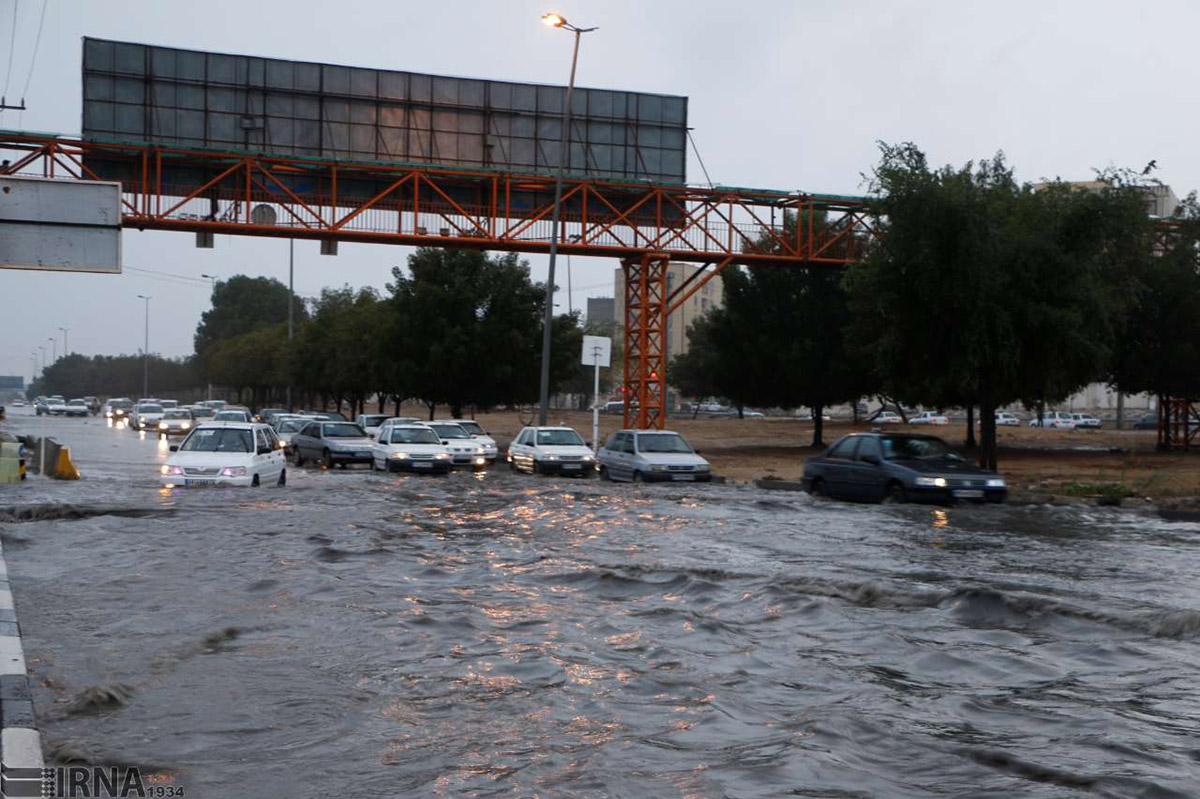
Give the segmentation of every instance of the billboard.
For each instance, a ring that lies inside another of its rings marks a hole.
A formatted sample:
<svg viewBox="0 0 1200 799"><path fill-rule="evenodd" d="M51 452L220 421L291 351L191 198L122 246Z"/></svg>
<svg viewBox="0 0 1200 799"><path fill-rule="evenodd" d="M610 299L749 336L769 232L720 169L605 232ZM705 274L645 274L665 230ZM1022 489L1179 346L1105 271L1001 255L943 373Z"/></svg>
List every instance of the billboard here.
<svg viewBox="0 0 1200 799"><path fill-rule="evenodd" d="M121 184L114 182L60 180L19 176L0 176L0 268L36 269L58 271L117 273L121 272Z"/></svg>
<svg viewBox="0 0 1200 799"><path fill-rule="evenodd" d="M83 136L90 139L145 142L177 147L248 151L267 155L495 169L515 173L551 174L559 165L565 87L433 75L213 53L88 38L83 39ZM686 183L687 97L577 87L573 95L568 172L589 177Z"/></svg>
<svg viewBox="0 0 1200 799"><path fill-rule="evenodd" d="M0 375L0 391L24 391L25 385L23 376Z"/></svg>

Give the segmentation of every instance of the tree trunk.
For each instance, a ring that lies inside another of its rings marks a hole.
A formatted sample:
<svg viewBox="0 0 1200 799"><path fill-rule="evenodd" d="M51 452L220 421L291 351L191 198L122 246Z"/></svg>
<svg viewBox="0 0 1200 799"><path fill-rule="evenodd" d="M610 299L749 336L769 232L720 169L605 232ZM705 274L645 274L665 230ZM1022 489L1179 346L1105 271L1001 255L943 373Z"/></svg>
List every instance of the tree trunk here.
<svg viewBox="0 0 1200 799"><path fill-rule="evenodd" d="M426 402L429 409L429 421L433 421L435 418L436 405L436 401L432 402Z"/></svg>
<svg viewBox="0 0 1200 799"><path fill-rule="evenodd" d="M1043 429L1044 423L1044 419L1045 405L1044 401L1038 401L1036 405L1036 417L1038 421L1038 427Z"/></svg>
<svg viewBox="0 0 1200 799"><path fill-rule="evenodd" d="M981 467L993 470L997 469L996 435L995 412L996 408L993 400L986 396L980 401L980 445L978 462Z"/></svg>
<svg viewBox="0 0 1200 799"><path fill-rule="evenodd" d="M1116 416L1115 429L1120 430L1124 429L1123 419L1124 413L1124 393L1118 390L1117 397L1117 401Z"/></svg>
<svg viewBox="0 0 1200 799"><path fill-rule="evenodd" d="M399 417L401 412L401 398L397 395L393 395L392 399L394 403L394 412L393 416Z"/></svg>
<svg viewBox="0 0 1200 799"><path fill-rule="evenodd" d="M736 407L739 419L744 419L744 406L739 404Z"/></svg>
<svg viewBox="0 0 1200 799"><path fill-rule="evenodd" d="M381 414L385 413L385 408L387 396L384 392L381 391L376 393L377 407L377 413Z"/></svg>
<svg viewBox="0 0 1200 799"><path fill-rule="evenodd" d="M974 449L977 445L975 434L974 413L974 405L967 405L967 410L965 447L968 449Z"/></svg>
<svg viewBox="0 0 1200 799"><path fill-rule="evenodd" d="M859 414L859 407L858 398L855 398L852 402L852 416L853 424L857 425L860 421Z"/></svg>
<svg viewBox="0 0 1200 799"><path fill-rule="evenodd" d="M811 411L813 416L814 428L812 443L813 447L824 447L823 436L823 410L824 406L820 404L811 406Z"/></svg>
<svg viewBox="0 0 1200 799"><path fill-rule="evenodd" d="M450 411L451 409L451 418L455 419L459 419L463 418L462 411L462 405L460 401L451 402Z"/></svg>

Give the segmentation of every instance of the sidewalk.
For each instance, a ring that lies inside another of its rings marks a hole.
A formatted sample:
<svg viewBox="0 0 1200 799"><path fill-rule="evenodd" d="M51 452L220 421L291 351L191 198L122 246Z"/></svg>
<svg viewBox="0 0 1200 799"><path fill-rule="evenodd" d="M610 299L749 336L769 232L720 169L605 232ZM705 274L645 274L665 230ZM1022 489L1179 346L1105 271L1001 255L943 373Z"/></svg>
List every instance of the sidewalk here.
<svg viewBox="0 0 1200 799"><path fill-rule="evenodd" d="M39 734L35 727L32 701L21 640L3 550L0 543L0 760L6 773L11 769L41 769L44 765ZM0 796L7 795L6 784L8 778L0 778ZM26 776L18 772L8 776L19 777ZM21 787L27 787L27 783L21 783Z"/></svg>

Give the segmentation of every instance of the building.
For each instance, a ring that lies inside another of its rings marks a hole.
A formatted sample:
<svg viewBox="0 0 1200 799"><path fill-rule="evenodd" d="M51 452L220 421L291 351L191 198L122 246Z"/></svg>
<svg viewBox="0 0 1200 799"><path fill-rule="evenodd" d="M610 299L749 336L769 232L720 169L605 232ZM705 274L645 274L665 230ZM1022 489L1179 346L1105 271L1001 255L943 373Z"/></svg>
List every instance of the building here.
<svg viewBox="0 0 1200 799"><path fill-rule="evenodd" d="M588 297L586 311L586 323L593 326L615 323L615 300L611 297Z"/></svg>
<svg viewBox="0 0 1200 799"><path fill-rule="evenodd" d="M1157 217L1168 217L1173 215L1179 204L1179 200L1169 185L1161 184L1152 184L1140 187L1146 194L1146 208L1148 216ZM1098 191L1110 184L1104 181L1082 181L1068 182L1067 185L1080 190L1089 191ZM1035 191L1052 184L1043 182L1032 184Z"/></svg>
<svg viewBox="0 0 1200 799"><path fill-rule="evenodd" d="M688 347L687 328L698 318L723 304L723 283L718 277L710 280L668 317L666 334L668 359L687 352ZM667 295L691 276L707 267L673 262L668 265L667 278ZM618 327L623 327L625 315L624 302L625 295L624 270L618 267L614 274L614 315Z"/></svg>

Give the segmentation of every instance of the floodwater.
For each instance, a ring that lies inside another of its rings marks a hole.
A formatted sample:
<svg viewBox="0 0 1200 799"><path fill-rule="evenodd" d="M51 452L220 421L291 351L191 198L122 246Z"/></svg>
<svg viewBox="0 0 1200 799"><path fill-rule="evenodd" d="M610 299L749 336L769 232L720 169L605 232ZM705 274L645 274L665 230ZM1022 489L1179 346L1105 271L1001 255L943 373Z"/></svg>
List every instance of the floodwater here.
<svg viewBox="0 0 1200 799"><path fill-rule="evenodd" d="M881 797L1196 797L1200 790L1200 526L1119 510L1034 507L951 508L854 506L737 486L634 486L510 474L387 477L360 470L291 470L287 488L162 491L153 480L165 448L94 420L43 420L22 426L49 429L75 448L85 481L0 487L0 507L53 502L75 510L0 525L48 754L153 768L197 797Z"/></svg>

